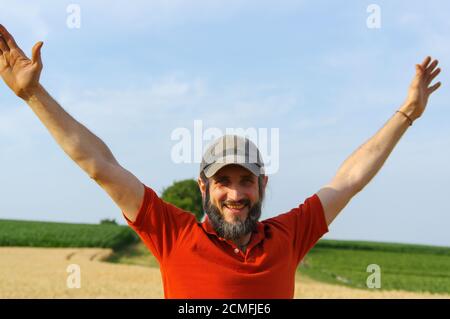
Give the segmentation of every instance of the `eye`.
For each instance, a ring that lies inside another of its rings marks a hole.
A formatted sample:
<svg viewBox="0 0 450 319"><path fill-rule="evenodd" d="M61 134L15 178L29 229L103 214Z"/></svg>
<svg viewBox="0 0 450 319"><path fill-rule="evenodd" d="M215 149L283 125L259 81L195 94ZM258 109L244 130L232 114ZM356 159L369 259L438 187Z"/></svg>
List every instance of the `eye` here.
<svg viewBox="0 0 450 319"><path fill-rule="evenodd" d="M217 184L222 185L226 185L228 182L228 180L224 178L220 179L218 179L214 182Z"/></svg>
<svg viewBox="0 0 450 319"><path fill-rule="evenodd" d="M245 185L251 185L255 182L251 179L244 179L243 182Z"/></svg>

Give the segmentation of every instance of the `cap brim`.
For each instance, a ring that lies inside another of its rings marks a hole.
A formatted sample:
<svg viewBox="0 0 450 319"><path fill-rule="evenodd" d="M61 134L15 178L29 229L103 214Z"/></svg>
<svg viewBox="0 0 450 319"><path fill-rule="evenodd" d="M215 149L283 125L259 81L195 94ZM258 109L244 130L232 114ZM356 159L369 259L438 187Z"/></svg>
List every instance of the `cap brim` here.
<svg viewBox="0 0 450 319"><path fill-rule="evenodd" d="M213 176L222 168L228 165L238 165L246 169L252 173L256 176L260 176L262 172L262 170L257 164L253 163L232 163L228 162L226 163L214 163L205 168L204 171L206 177L209 178Z"/></svg>

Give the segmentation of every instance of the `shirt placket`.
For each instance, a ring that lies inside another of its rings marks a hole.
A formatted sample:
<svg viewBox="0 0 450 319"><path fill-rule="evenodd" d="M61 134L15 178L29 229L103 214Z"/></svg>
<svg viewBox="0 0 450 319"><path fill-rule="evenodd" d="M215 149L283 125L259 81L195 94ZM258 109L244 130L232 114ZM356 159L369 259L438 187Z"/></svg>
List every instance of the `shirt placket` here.
<svg viewBox="0 0 450 319"><path fill-rule="evenodd" d="M231 249L233 253L233 255L238 257L240 261L244 261L245 260L245 256L242 252L237 246L236 244L235 244L231 241L226 240L222 238L219 238L224 244L228 246L227 249Z"/></svg>
<svg viewBox="0 0 450 319"><path fill-rule="evenodd" d="M254 240L252 239L247 248L245 252L245 253L240 250L237 246L237 245L232 242L228 241L224 239L220 239L230 245L233 251L234 255L235 255L239 256L240 261L248 262L249 261L253 261L253 257L252 256L255 248L259 243L261 241L259 237L258 238Z"/></svg>
<svg viewBox="0 0 450 319"><path fill-rule="evenodd" d="M218 236L215 232L210 229L209 225L205 226L206 230L209 234L213 235L226 246L228 246L227 249L231 247L233 254L234 255L238 257L241 262L253 261L252 253L254 249L262 240L264 236L260 233L264 231L262 226L260 226L259 231L254 234L256 237L254 238L252 237L248 246L245 253L242 252L237 246L234 242L230 241Z"/></svg>

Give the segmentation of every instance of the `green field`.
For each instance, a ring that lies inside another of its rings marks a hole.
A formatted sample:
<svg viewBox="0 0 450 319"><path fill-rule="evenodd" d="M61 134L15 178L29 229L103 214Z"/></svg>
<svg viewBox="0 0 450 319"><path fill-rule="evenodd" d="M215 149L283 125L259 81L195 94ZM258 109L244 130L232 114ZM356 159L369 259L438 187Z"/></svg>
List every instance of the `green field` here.
<svg viewBox="0 0 450 319"><path fill-rule="evenodd" d="M46 222L6 220L0 220L0 246L16 246L39 247L97 247L117 249L138 241L137 235L128 227L108 224L77 224Z"/></svg>
<svg viewBox="0 0 450 319"><path fill-rule="evenodd" d="M377 264L381 271L381 290L393 290L426 291L436 293L450 293L450 248L429 246L398 244L365 242L322 240L308 254L299 268L299 272L317 280L353 287L367 289L366 280L371 273L366 271L369 264Z"/></svg>

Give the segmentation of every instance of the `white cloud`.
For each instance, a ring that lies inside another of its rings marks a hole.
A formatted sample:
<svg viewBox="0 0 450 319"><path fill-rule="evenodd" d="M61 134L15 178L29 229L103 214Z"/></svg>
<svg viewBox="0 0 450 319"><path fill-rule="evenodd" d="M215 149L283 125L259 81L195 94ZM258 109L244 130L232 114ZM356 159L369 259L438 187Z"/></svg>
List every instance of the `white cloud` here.
<svg viewBox="0 0 450 319"><path fill-rule="evenodd" d="M135 123L145 124L150 122L158 125L179 113L183 113L199 105L207 92L207 85L204 79L196 78L187 80L180 78L173 74L169 74L132 88L125 89L99 88L79 91L68 88L64 89L58 96L58 100L78 118L98 129L113 132L119 128L125 130L135 127Z"/></svg>
<svg viewBox="0 0 450 319"><path fill-rule="evenodd" d="M110 132L117 131L118 126L122 129L136 128L136 123L150 123L167 127L175 127L184 121L188 124L195 119L201 119L210 125L231 127L248 121L255 122L264 120L267 124L267 119L281 118L293 110L298 101L296 96L291 93L282 92L273 85L251 84L245 84L239 83L224 87L212 87L207 79L195 77L188 78L180 73L172 73L140 84L130 89L94 89L77 91L67 87L58 95L58 99L64 107L89 126ZM269 94L265 91L269 86L272 90Z"/></svg>
<svg viewBox="0 0 450 319"><path fill-rule="evenodd" d="M58 92L50 92L62 106L66 110L80 122L107 139L122 141L125 132L147 134L160 131L166 132L181 126L191 128L195 119L203 120L205 127L232 128L255 127L258 123L267 128L271 127L273 120L284 118L294 111L299 98L290 92L286 92L272 84L236 83L228 86L212 87L208 79L197 77L188 77L179 72L167 74L147 81L141 81L139 85L129 88L99 88L87 89L67 87ZM42 133L46 130L26 104L17 99L17 105L4 107L0 119L0 131L4 142L19 146L36 136L36 132ZM300 125L309 126L315 121L304 118Z"/></svg>

